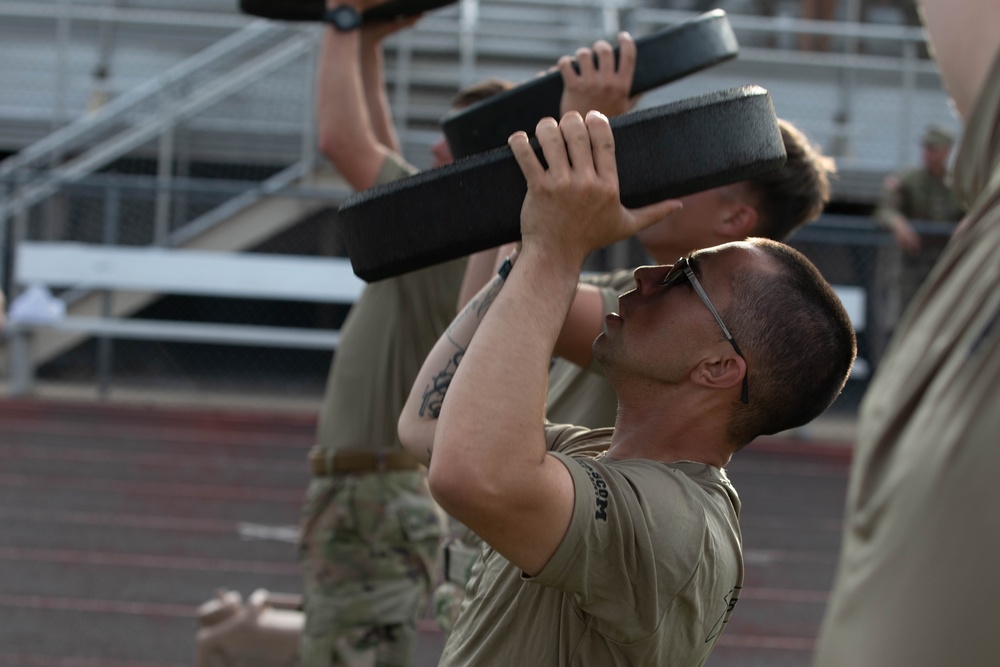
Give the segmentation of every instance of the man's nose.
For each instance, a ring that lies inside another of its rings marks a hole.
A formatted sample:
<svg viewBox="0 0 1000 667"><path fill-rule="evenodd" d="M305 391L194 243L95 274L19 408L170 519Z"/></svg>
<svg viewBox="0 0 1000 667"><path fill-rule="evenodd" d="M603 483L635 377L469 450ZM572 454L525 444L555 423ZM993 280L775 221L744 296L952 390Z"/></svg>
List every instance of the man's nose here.
<svg viewBox="0 0 1000 667"><path fill-rule="evenodd" d="M641 266L634 270L634 277L638 292L642 295L648 294L656 288L663 280L672 268L672 265L657 265L655 266Z"/></svg>

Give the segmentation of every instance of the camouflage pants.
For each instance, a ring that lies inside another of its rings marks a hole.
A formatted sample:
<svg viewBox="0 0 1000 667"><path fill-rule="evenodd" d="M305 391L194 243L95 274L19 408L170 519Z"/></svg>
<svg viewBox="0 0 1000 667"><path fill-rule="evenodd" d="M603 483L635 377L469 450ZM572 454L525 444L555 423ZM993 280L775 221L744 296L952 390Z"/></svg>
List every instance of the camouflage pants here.
<svg viewBox="0 0 1000 667"><path fill-rule="evenodd" d="M417 619L425 610L444 524L443 515L430 498L423 472L391 472L316 478L311 482L303 515L300 560L303 569L305 625L300 648L300 664L304 667L401 667L412 664Z"/></svg>

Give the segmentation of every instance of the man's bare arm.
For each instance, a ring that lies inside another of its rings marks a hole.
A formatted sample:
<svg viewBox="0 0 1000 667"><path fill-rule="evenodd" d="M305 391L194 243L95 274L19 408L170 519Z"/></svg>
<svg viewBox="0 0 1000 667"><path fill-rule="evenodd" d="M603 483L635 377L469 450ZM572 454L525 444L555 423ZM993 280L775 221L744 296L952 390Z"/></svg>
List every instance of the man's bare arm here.
<svg viewBox="0 0 1000 667"><path fill-rule="evenodd" d="M497 247L478 252L470 256L467 262L462 284L460 288L456 312L461 312L478 291L492 279L497 267L497 260L500 255L501 247Z"/></svg>
<svg viewBox="0 0 1000 667"><path fill-rule="evenodd" d="M317 120L319 149L354 190L365 190L373 185L384 162L388 148L379 141L375 133L368 110L361 72L360 57L360 35L358 31L338 32L331 26L324 26L317 76Z"/></svg>
<svg viewBox="0 0 1000 667"><path fill-rule="evenodd" d="M604 318L606 314L603 296L598 288L584 283L580 283L556 343L553 354L585 368L590 366L593 359L592 348L594 341L603 329Z"/></svg>
<svg viewBox="0 0 1000 667"><path fill-rule="evenodd" d="M434 454L430 466L430 486L440 505L529 575L540 572L563 538L573 508L574 492L571 474L557 458L547 454L544 433L544 415L549 359L575 293L581 264L591 250L631 235L677 208L679 203L670 200L631 212L620 205L613 139L606 117L598 113L588 114L586 125L578 113L569 113L558 125L550 118L539 123L537 135L548 166L543 168L523 133L515 133L510 142L529 186L522 212L522 247L518 260L450 377L434 435Z"/></svg>
<svg viewBox="0 0 1000 667"><path fill-rule="evenodd" d="M418 374L398 421L398 433L403 446L422 463L430 464L438 418L447 392L469 344L499 292L516 259L516 250L512 245L511 253L493 274L493 278L469 300L427 356Z"/></svg>
<svg viewBox="0 0 1000 667"><path fill-rule="evenodd" d="M590 48L578 49L575 58L563 55L558 64L564 84L561 105L562 114L574 110L584 115L592 108L609 117L632 110L639 97L629 97L636 64L636 44L628 32L618 34L619 56L616 66L612 45L600 39ZM580 283L555 347L554 354L582 367L589 367L592 362L592 344L603 329L605 306L601 291L593 285Z"/></svg>
<svg viewBox="0 0 1000 667"><path fill-rule="evenodd" d="M563 79L562 113L576 111L583 115L593 109L610 116L626 112L633 107L638 99L629 97L636 61L636 43L626 31L618 35L620 55L616 66L611 45L600 39L590 48L580 48L574 56L563 56L557 63ZM580 283L553 353L583 367L589 366L592 361L592 343L603 328L604 304L600 291L596 287ZM489 278L496 260L496 250L478 253L470 258L458 304L460 309ZM573 63L577 63L578 71L573 68ZM596 54L598 64L593 63Z"/></svg>
<svg viewBox="0 0 1000 667"><path fill-rule="evenodd" d="M420 16L412 16L404 20L384 21L363 25L360 31L360 56L362 81L371 124L376 140L390 150L401 155L402 149L391 115L384 75L384 63L382 47L383 41L392 34L412 26L419 20Z"/></svg>
<svg viewBox="0 0 1000 667"><path fill-rule="evenodd" d="M389 152L399 153L399 146L386 99L382 66L381 41L390 34L413 24L415 18L402 22L386 22L351 31L339 32L331 26L324 26L317 73L317 124L319 149L354 190L363 190L373 186ZM335 0L341 5L344 0Z"/></svg>

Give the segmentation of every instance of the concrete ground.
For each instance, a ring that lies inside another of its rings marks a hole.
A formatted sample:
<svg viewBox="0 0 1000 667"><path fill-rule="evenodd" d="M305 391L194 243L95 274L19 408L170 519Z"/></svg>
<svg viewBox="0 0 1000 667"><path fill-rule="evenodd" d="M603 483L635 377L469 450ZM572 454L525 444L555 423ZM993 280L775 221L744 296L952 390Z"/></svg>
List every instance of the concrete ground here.
<svg viewBox="0 0 1000 667"><path fill-rule="evenodd" d="M0 400L0 663L33 667L172 667L194 663L195 609L221 586L248 594L259 587L286 593L300 591L293 534L308 475L304 460L315 430L314 404L267 399L233 405L205 399L194 407L181 401L158 401L132 392L131 399L98 402L82 396ZM728 469L742 500L747 583L731 622L708 663L712 667L796 667L809 665L835 567L854 421L849 417L822 420L806 431L760 441L738 455ZM444 639L429 619L423 622L417 667L436 665Z"/></svg>

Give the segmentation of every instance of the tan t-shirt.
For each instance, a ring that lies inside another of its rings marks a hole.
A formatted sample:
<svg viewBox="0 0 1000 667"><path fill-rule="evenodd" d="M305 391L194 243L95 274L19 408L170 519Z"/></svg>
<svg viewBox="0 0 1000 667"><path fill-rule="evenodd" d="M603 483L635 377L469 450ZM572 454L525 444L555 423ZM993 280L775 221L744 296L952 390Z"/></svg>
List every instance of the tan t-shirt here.
<svg viewBox="0 0 1000 667"><path fill-rule="evenodd" d="M611 666L665 665L691 667L703 664L737 601L743 578L740 531L738 526L739 498L722 470L700 463L683 462L668 464L636 459L616 461L598 456L608 445L612 431L550 426L545 434L550 447L571 472L576 492L573 514L566 535L550 561L536 578L528 578L489 547L482 568L469 584L465 608L447 644L440 664L444 666L484 665L545 667L558 665Z"/></svg>
<svg viewBox="0 0 1000 667"><path fill-rule="evenodd" d="M320 413L317 440L321 447L340 450L400 447L397 431L397 421L416 376L431 348L453 319L466 260L460 259L368 284L351 310L341 330L341 340L332 365ZM377 182L384 183L415 173L416 169L391 155L384 164Z"/></svg>
<svg viewBox="0 0 1000 667"><path fill-rule="evenodd" d="M596 361L587 369L561 358L554 358L549 374L546 414L548 420L554 423L571 424L595 428L610 427L614 425L617 412L617 397ZM618 296L635 287L632 270L619 270L614 272L591 274L581 277L581 282L598 287L603 300L605 313L617 310Z"/></svg>
<svg viewBox="0 0 1000 667"><path fill-rule="evenodd" d="M1000 666L1000 618L995 607L1000 588L1000 485L996 479L1000 466L1000 53L969 118L955 166L954 184L961 198L971 204L964 228L953 239L906 312L862 405L858 444L851 471L841 557L835 586L823 625L815 661L816 667L871 666L939 667L943 665Z"/></svg>

